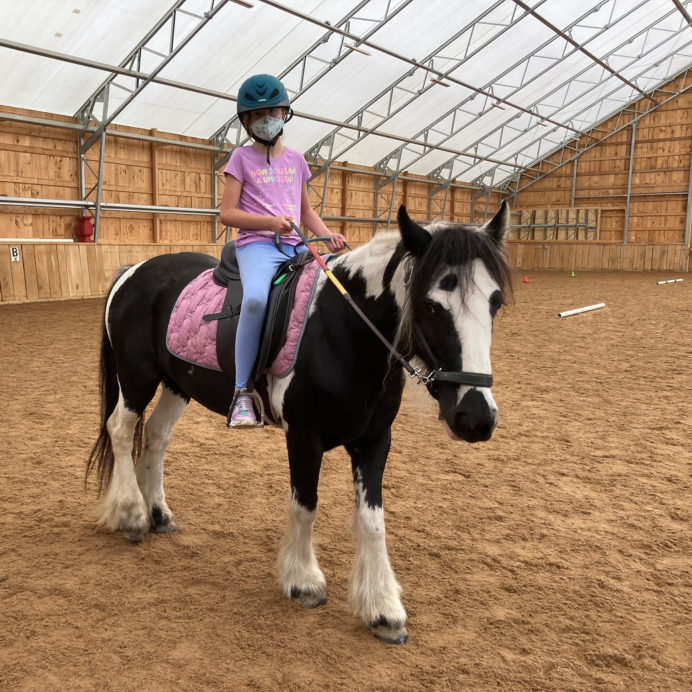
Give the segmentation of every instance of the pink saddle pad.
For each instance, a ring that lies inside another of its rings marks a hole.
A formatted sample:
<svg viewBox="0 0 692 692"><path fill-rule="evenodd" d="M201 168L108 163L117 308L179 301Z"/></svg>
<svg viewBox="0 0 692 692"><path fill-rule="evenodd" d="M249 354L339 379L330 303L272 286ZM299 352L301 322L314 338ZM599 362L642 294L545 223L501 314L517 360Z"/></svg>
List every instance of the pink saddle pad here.
<svg viewBox="0 0 692 692"><path fill-rule="evenodd" d="M221 371L216 352L217 320L205 321L203 316L221 312L227 288L213 282L213 269L208 269L186 286L178 298L171 314L167 331L167 348L176 357L199 366ZM316 290L319 265L313 261L306 265L298 278L295 294L295 300L291 310L285 343L267 371L279 377L287 376L293 369L304 331L310 306Z"/></svg>

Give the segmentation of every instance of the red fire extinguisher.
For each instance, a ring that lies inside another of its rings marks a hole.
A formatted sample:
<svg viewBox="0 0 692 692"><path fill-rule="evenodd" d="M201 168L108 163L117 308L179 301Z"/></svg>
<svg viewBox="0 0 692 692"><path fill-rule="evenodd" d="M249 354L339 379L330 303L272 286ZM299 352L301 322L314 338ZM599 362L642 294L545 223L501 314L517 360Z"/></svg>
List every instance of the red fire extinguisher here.
<svg viewBox="0 0 692 692"><path fill-rule="evenodd" d="M78 216L77 234L79 242L94 242L93 236L94 234L94 229L91 218L90 216Z"/></svg>

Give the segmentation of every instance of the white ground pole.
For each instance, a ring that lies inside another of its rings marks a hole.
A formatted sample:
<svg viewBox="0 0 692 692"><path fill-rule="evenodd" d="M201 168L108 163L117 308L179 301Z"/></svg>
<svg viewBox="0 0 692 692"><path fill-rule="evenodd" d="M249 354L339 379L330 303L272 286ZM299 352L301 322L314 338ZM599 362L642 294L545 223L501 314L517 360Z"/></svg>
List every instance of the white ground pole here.
<svg viewBox="0 0 692 692"><path fill-rule="evenodd" d="M666 280L657 282L657 285L674 283L683 282L683 279L672 279L670 280Z"/></svg>
<svg viewBox="0 0 692 692"><path fill-rule="evenodd" d="M600 303L594 305L558 313L557 317L562 318L578 314L589 311L600 309L605 307L605 303Z"/></svg>

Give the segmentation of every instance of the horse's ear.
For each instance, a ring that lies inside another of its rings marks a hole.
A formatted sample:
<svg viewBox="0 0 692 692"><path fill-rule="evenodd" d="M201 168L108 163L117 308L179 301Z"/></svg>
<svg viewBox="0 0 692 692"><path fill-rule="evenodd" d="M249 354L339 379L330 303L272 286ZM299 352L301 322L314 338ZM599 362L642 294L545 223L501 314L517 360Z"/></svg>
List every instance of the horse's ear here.
<svg viewBox="0 0 692 692"><path fill-rule="evenodd" d="M497 246L503 245L510 227L510 211L507 203L504 199L498 211L488 223L483 226L479 229L487 234Z"/></svg>
<svg viewBox="0 0 692 692"><path fill-rule="evenodd" d="M415 256L421 256L427 248L432 238L431 234L412 220L407 213L405 206L401 205L398 211L397 218L405 249Z"/></svg>

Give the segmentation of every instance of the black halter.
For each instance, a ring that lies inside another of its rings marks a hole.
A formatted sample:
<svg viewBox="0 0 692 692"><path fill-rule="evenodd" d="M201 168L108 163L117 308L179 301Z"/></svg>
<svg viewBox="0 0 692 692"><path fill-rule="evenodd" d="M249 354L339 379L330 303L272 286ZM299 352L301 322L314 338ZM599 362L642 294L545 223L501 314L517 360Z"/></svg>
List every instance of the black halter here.
<svg viewBox="0 0 692 692"><path fill-rule="evenodd" d="M429 345L423 333L418 324L413 322L413 335L416 342L422 349L424 353L424 359L432 368L429 374L424 376L420 373L418 376L421 382L426 385L431 385L434 381L470 385L468 386L491 388L493 383L493 375L466 371L443 371L441 365ZM406 272L404 280L404 286L408 291L414 266L410 264Z"/></svg>

